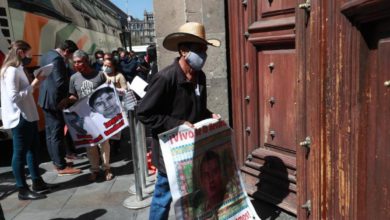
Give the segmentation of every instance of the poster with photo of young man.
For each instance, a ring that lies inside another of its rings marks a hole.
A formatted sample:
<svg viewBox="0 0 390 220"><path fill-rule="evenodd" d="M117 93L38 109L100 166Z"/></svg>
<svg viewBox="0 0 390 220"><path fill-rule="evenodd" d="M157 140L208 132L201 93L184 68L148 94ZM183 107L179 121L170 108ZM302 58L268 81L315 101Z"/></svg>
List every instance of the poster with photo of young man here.
<svg viewBox="0 0 390 220"><path fill-rule="evenodd" d="M122 130L128 126L128 122L121 105L118 95L114 86L111 84L104 84L99 87L89 95L81 99L69 108L63 111L65 121L71 136L74 142L76 147L85 147L97 145L117 134Z"/></svg>
<svg viewBox="0 0 390 220"><path fill-rule="evenodd" d="M245 190L239 170L235 162L232 130L223 120L211 119L206 119L197 123L192 128L184 124L158 135L169 182L176 219L252 219L256 220L260 219L257 214Z"/></svg>

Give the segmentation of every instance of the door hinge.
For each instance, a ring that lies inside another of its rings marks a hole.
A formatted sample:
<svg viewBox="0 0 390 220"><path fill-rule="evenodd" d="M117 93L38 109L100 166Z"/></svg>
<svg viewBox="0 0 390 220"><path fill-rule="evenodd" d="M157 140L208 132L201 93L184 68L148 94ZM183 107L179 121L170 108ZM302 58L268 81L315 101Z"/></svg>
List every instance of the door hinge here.
<svg viewBox="0 0 390 220"><path fill-rule="evenodd" d="M309 21L311 8L311 4L310 0L306 0L306 2L298 5L299 8L305 10L305 26L307 26Z"/></svg>
<svg viewBox="0 0 390 220"><path fill-rule="evenodd" d="M306 149L306 158L308 158L310 151L311 144L312 142L310 137L308 137L310 136L306 137L304 141L300 142L300 146L305 147Z"/></svg>
<svg viewBox="0 0 390 220"><path fill-rule="evenodd" d="M242 3L243 6L246 7L247 7L248 0L247 2L247 0L243 0Z"/></svg>
<svg viewBox="0 0 390 220"><path fill-rule="evenodd" d="M301 206L301 208L305 209L308 217L311 213L311 200L307 200L306 203Z"/></svg>
<svg viewBox="0 0 390 220"><path fill-rule="evenodd" d="M306 147L306 148L310 149L311 142L311 138L309 137L310 136L306 137L304 141L300 142L300 146Z"/></svg>
<svg viewBox="0 0 390 220"><path fill-rule="evenodd" d="M311 8L311 4L310 0L306 0L306 2L298 5L298 6L300 9L304 9L306 12L310 12Z"/></svg>

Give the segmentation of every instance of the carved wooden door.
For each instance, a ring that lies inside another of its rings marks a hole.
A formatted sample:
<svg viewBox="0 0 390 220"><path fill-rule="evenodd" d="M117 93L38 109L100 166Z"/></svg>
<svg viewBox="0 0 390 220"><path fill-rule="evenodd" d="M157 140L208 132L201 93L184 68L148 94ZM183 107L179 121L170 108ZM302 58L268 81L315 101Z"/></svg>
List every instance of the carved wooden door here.
<svg viewBox="0 0 390 220"><path fill-rule="evenodd" d="M357 164L355 179L351 179L352 185L352 199L348 202L353 205L350 212L351 219L390 219L390 138L390 33L390 2L385 0L347 0L341 6L341 11L348 20L347 27L353 30L351 39L352 56L350 64L352 66L351 77L356 84L351 90L352 97L356 97L356 106L361 106L359 114L352 119L358 128L356 141L351 147L355 147L356 157L349 158ZM343 212L337 216L344 217ZM335 204L342 207L346 204Z"/></svg>
<svg viewBox="0 0 390 220"><path fill-rule="evenodd" d="M298 13L305 13L297 10L298 0L250 0L248 1L228 1L229 13L231 69L233 124L235 132L238 157L248 193L256 199L277 206L284 211L304 220L307 216L305 211L298 207L306 203L306 177L305 164L308 151L299 145L305 137L304 122L296 123L304 114L304 102L303 83L298 64L298 51L296 43L297 37L296 30Z"/></svg>

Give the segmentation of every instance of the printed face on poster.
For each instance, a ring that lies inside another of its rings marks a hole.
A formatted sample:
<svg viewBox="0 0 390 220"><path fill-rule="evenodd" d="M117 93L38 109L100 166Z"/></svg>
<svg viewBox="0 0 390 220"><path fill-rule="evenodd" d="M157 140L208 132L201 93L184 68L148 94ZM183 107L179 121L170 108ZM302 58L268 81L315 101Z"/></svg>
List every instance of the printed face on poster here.
<svg viewBox="0 0 390 220"><path fill-rule="evenodd" d="M76 147L85 147L97 145L108 139L118 133L123 129L128 126L127 120L122 110L122 107L119 98L113 85L111 84L103 84L88 96L84 97L72 106L63 112L65 121L67 125L68 129Z"/></svg>
<svg viewBox="0 0 390 220"><path fill-rule="evenodd" d="M195 124L195 129L182 125L159 135L161 148L163 155L175 210L176 219L259 219L244 189L240 174L235 162L232 138L232 131L224 121L220 121L213 119L208 119Z"/></svg>

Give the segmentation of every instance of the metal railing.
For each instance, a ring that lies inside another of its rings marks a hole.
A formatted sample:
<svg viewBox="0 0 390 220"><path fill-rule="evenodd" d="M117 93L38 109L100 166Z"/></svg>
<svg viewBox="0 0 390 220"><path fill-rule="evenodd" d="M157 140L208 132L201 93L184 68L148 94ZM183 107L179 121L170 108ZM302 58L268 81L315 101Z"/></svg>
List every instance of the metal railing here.
<svg viewBox="0 0 390 220"><path fill-rule="evenodd" d="M130 135L130 139L129 144L131 148L133 166L134 170L134 175L135 179L134 184L129 186L129 193L134 194L129 197L123 202L123 206L130 209L139 209L144 208L150 206L151 200L151 193L153 193L154 187L153 183L154 178L147 181L147 177L150 177L148 170L146 159L146 143L145 126L141 122L136 119L135 114L135 110L137 102L134 95L130 90L125 96L124 101L124 106L127 111L129 125Z"/></svg>

